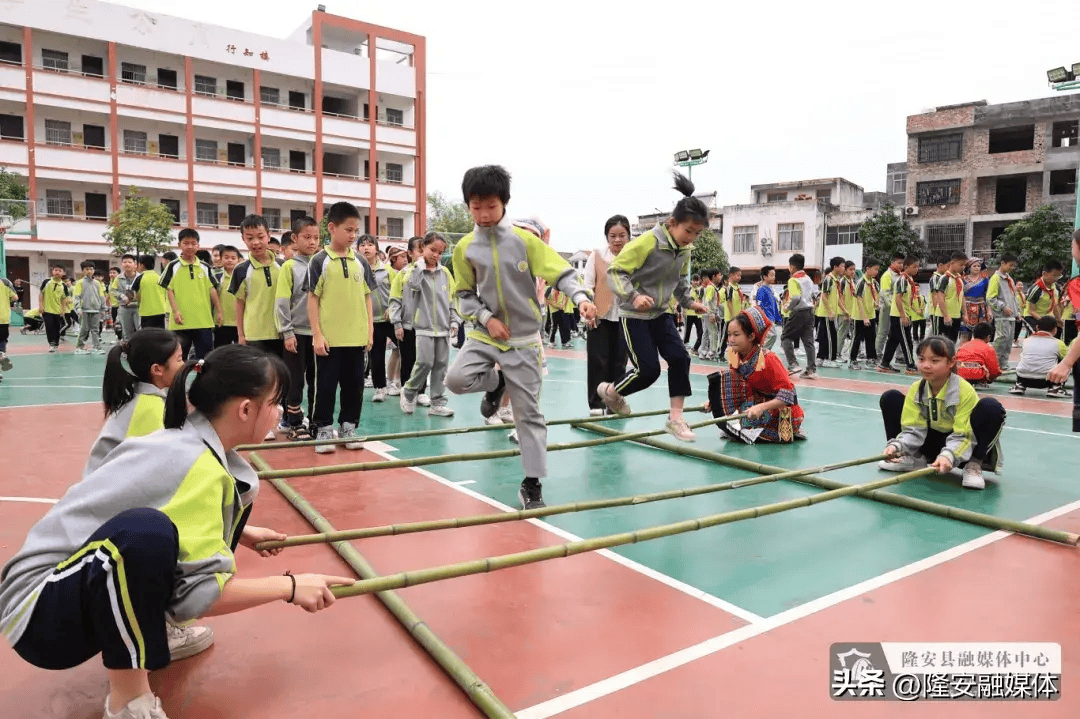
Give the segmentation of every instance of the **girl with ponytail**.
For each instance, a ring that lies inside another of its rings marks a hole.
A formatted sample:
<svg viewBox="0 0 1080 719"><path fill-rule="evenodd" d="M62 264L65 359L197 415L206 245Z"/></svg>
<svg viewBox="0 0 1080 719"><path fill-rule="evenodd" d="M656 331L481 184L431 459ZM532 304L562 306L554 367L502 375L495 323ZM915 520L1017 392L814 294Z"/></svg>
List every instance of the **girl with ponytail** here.
<svg viewBox="0 0 1080 719"><path fill-rule="evenodd" d="M107 357L102 393L106 422L92 448L90 457L83 473L84 477L99 467L109 453L126 438L148 435L164 427L164 409L166 393L183 364L179 339L172 331L158 328L146 328L136 332L113 347Z"/></svg>

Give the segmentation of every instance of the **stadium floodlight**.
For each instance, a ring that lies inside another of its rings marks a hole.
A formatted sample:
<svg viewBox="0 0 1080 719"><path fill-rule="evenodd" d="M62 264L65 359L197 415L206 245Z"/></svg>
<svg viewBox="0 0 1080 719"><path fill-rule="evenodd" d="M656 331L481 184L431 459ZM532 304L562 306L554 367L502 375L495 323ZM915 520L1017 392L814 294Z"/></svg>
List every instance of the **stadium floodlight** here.
<svg viewBox="0 0 1080 719"><path fill-rule="evenodd" d="M692 170L693 166L703 164L708 161L709 150L694 149L686 151L678 151L674 156L676 165L687 168L692 178Z"/></svg>
<svg viewBox="0 0 1080 719"><path fill-rule="evenodd" d="M702 150L698 149L694 149L689 151L689 157L694 160L704 160L708 157L709 151L707 150L703 152Z"/></svg>
<svg viewBox="0 0 1080 719"><path fill-rule="evenodd" d="M690 154L686 151L682 151L675 153L675 163L682 163L687 162L690 158Z"/></svg>
<svg viewBox="0 0 1080 719"><path fill-rule="evenodd" d="M1072 63L1071 70L1072 74L1076 77L1080 77L1080 62Z"/></svg>
<svg viewBox="0 0 1080 719"><path fill-rule="evenodd" d="M1070 71L1063 66L1056 68L1047 71L1047 76L1050 83L1059 83L1066 82L1072 79Z"/></svg>

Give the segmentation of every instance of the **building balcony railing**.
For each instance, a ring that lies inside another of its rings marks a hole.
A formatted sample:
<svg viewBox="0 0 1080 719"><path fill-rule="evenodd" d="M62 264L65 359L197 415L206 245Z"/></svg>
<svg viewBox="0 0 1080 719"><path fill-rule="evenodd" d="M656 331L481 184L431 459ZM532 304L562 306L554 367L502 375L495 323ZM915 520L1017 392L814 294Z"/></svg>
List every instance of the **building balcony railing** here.
<svg viewBox="0 0 1080 719"><path fill-rule="evenodd" d="M106 76L95 71L91 72L84 72L79 67L73 66L61 66L53 65L35 64L32 68L36 71L64 74L99 80L107 80Z"/></svg>

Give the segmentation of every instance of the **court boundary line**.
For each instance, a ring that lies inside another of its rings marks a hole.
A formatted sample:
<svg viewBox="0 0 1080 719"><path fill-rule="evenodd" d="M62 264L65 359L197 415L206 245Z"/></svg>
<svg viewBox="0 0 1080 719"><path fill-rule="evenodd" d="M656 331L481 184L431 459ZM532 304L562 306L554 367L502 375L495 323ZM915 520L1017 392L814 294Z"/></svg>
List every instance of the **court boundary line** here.
<svg viewBox="0 0 1080 719"><path fill-rule="evenodd" d="M27 497L12 497L0 496L0 502L27 503L32 503L55 504L60 500L56 499Z"/></svg>
<svg viewBox="0 0 1080 719"><path fill-rule="evenodd" d="M607 549L602 549L591 553L602 556L622 566L723 611L745 622L752 626L765 621L763 617L702 590ZM408 469L477 500L505 512L517 511L511 507L502 503L495 499L442 477L421 467L409 467ZM581 537L536 518L525 521L568 541L580 541ZM386 459L400 459L389 454L397 449L383 442L366 443L364 449Z"/></svg>
<svg viewBox="0 0 1080 719"><path fill-rule="evenodd" d="M65 402L58 402L46 404L14 405L6 405L0 406L0 410L11 410L35 408L43 408L63 406L83 405L94 404L100 405L103 403L99 400L93 401Z"/></svg>
<svg viewBox="0 0 1080 719"><path fill-rule="evenodd" d="M725 633L631 669L516 712L517 719L546 719L586 704L713 654L731 646L812 615L970 553L1009 537L1012 533L998 530L917 561L863 581L767 618L759 624L751 624ZM1041 524L1080 509L1080 499L1027 519L1028 524Z"/></svg>

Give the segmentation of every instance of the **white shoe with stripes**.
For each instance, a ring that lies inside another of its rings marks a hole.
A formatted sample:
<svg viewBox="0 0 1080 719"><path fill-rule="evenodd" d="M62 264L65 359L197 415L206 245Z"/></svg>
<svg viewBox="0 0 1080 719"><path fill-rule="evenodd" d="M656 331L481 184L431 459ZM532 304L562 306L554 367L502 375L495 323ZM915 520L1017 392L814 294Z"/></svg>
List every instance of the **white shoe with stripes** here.
<svg viewBox="0 0 1080 719"><path fill-rule="evenodd" d="M209 648L214 643L214 635L211 627L195 625L182 626L167 622L167 634L171 661L176 661L191 657Z"/></svg>

